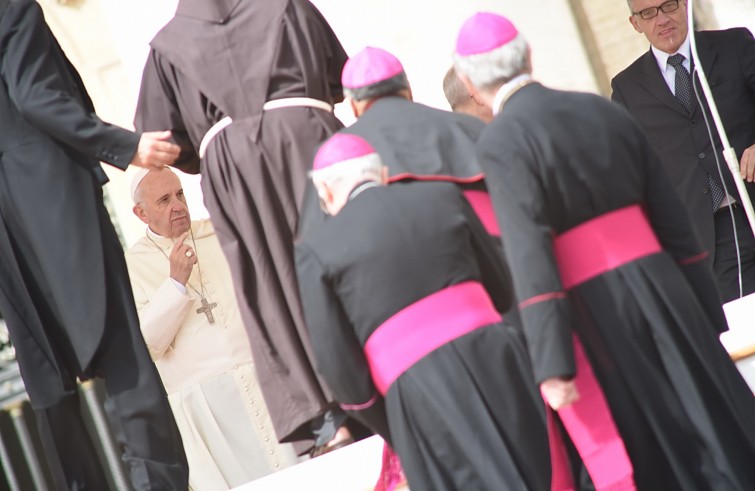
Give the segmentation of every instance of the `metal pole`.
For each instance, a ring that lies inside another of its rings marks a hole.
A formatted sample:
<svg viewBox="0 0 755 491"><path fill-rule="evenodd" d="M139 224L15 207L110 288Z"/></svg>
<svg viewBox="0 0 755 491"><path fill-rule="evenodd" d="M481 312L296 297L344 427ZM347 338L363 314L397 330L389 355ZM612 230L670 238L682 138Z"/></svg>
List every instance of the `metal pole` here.
<svg viewBox="0 0 755 491"><path fill-rule="evenodd" d="M0 437L0 461L6 480L11 491L21 491L21 488L10 458L10 455L4 441Z"/></svg>
<svg viewBox="0 0 755 491"><path fill-rule="evenodd" d="M117 491L130 491L131 489L125 477L118 452L116 451L117 447L113 439L106 419L95 391L94 383L91 381L87 381L80 384L88 408L91 415L96 433L99 440L109 469L115 486Z"/></svg>
<svg viewBox="0 0 755 491"><path fill-rule="evenodd" d="M48 489L45 479L36 454L30 434L26 425L21 403L18 403L11 407L9 411L13 423L34 484L36 491L47 491Z"/></svg>

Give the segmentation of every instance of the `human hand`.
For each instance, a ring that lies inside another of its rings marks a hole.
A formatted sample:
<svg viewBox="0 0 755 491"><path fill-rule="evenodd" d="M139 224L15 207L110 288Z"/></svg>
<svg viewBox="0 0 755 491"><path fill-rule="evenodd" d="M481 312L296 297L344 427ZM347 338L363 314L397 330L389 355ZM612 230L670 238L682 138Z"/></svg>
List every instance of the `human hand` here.
<svg viewBox="0 0 755 491"><path fill-rule="evenodd" d="M744 150L743 154L740 160L740 170L742 178L747 182L751 182L755 181L755 144Z"/></svg>
<svg viewBox="0 0 755 491"><path fill-rule="evenodd" d="M335 435L329 442L322 446L313 448L310 455L312 458L320 456L343 447L354 442L354 439L349 430L346 426L340 426L337 430Z"/></svg>
<svg viewBox="0 0 755 491"><path fill-rule="evenodd" d="M159 169L174 163L180 154L180 147L177 145L167 140L171 137L171 131L158 131L154 132L146 132L141 135L136 153L130 164L150 169Z"/></svg>
<svg viewBox="0 0 755 491"><path fill-rule="evenodd" d="M180 236L176 241L169 257L170 267L170 277L182 285L186 285L193 269L193 265L197 263L197 257L195 251L189 246L183 243L191 232L187 231Z"/></svg>
<svg viewBox="0 0 755 491"><path fill-rule="evenodd" d="M559 377L553 377L545 380L540 384L541 393L552 409L556 411L579 400L580 396L575 384L574 380L565 380Z"/></svg>

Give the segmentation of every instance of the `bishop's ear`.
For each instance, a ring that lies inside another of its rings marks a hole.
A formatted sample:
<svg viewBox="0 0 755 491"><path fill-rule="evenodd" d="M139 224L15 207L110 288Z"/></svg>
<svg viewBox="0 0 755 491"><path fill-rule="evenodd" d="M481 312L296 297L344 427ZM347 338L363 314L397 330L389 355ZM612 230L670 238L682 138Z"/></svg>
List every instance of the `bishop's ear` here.
<svg viewBox="0 0 755 491"><path fill-rule="evenodd" d="M477 89L472 83L470 79L465 75L458 71L456 73L459 79L472 99L476 102L484 105L484 102Z"/></svg>

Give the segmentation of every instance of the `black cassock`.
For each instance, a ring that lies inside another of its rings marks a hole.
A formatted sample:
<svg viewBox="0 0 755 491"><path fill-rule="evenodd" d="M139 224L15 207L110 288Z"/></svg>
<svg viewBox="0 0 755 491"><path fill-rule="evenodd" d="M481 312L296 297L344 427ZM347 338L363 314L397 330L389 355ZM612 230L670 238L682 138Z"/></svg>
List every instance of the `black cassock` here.
<svg viewBox="0 0 755 491"><path fill-rule="evenodd" d="M480 119L471 116L433 108L396 96L376 99L355 123L339 132L361 136L373 146L389 171L389 182L416 180L436 180L453 182L460 186L484 225L497 245L500 234L484 184L484 176L475 156L476 142L486 125Z"/></svg>
<svg viewBox="0 0 755 491"><path fill-rule="evenodd" d="M355 123L339 132L361 136L373 146L389 170L391 180L419 178L424 179L445 177L456 182L471 183L480 181L483 176L474 154L475 144L486 125L480 120L467 115L440 110L395 96L377 99L359 118Z"/></svg>
<svg viewBox="0 0 755 491"><path fill-rule="evenodd" d="M516 489L544 490L550 487L549 456L542 401L533 384L526 351L520 332L499 321L447 342L420 359L388 386L384 399L377 391L364 350L365 344L396 315L453 287L482 283L500 312L508 308L512 298L508 272L486 232L454 184L414 182L366 189L348 202L341 212L303 237L296 247L297 269L305 314L318 368L342 404L364 408L356 415L390 441L401 458L412 491ZM430 329L429 338L444 335L429 315L406 329L406 340L419 329ZM395 348L405 348L403 332Z"/></svg>
<svg viewBox="0 0 755 491"><path fill-rule="evenodd" d="M480 139L478 154L502 229L505 248L511 269L537 382L550 377L575 375L572 332L579 337L602 388L632 463L638 490L755 489L755 405L754 398L716 337L727 327L705 257L696 240L686 214L658 160L639 129L623 109L594 95L560 92L532 83L514 93ZM554 253L554 238L594 218L634 205L641 206L663 249L596 276L565 291Z"/></svg>
<svg viewBox="0 0 755 491"><path fill-rule="evenodd" d="M485 126L481 120L467 115L448 112L410 101L399 96L390 96L376 99L355 123L339 132L361 136L372 145L389 171L390 182L406 180L444 180L460 184L465 190L484 191L482 172L475 158L475 143ZM324 219L317 205L317 199L306 199L303 204L309 209L303 210L303 217L300 227L300 235L304 235L310 227L317 227ZM317 194L311 185L306 193Z"/></svg>

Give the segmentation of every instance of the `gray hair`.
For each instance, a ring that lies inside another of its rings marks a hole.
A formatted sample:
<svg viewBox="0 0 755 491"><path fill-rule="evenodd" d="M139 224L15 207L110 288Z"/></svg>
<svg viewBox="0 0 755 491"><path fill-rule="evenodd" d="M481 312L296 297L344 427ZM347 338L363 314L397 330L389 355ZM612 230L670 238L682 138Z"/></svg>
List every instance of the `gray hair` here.
<svg viewBox="0 0 755 491"><path fill-rule="evenodd" d="M383 96L395 94L402 90L409 89L409 83L406 75L404 71L394 76L367 86L356 88L348 88L344 87L343 91L345 96L355 101L368 100Z"/></svg>
<svg viewBox="0 0 755 491"><path fill-rule="evenodd" d="M503 84L517 76L531 71L529 59L529 45L520 32L513 40L500 47L488 52L466 56L461 56L454 52L454 66L457 71L469 78L473 85L479 89L484 90L494 88Z"/></svg>
<svg viewBox="0 0 755 491"><path fill-rule="evenodd" d="M373 153L367 155L339 162L328 167L310 172L310 176L316 186L323 183L327 183L332 186L343 180L347 179L352 181L361 180L365 178L372 180L381 180L383 164L377 153Z"/></svg>

